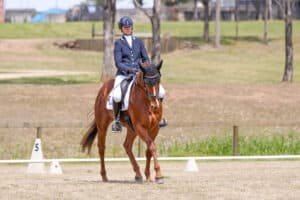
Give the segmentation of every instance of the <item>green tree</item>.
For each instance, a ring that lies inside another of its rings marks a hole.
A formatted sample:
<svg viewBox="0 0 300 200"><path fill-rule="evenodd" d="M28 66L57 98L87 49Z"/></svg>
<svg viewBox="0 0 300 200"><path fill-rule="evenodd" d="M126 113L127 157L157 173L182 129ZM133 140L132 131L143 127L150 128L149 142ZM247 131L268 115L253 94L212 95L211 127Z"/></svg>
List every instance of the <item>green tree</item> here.
<svg viewBox="0 0 300 200"><path fill-rule="evenodd" d="M160 60L161 49L160 40L161 42L160 33L161 31L160 20L161 0L154 0L151 14L146 11L138 1L139 0L133 0L134 5L139 9L144 12L145 15L150 19L152 27L152 43L151 60L153 63L158 64Z"/></svg>
<svg viewBox="0 0 300 200"><path fill-rule="evenodd" d="M295 0L287 0L283 1L279 0L275 0L276 3L281 10L283 14L283 18L285 22L285 65L284 72L282 80L284 82L292 82L293 78L293 54L294 56L293 47L293 39L292 35L293 31L293 13L295 4Z"/></svg>
<svg viewBox="0 0 300 200"><path fill-rule="evenodd" d="M105 0L104 2L103 0L104 17L103 22L103 26L104 42L103 40L104 47L103 64L102 71L102 75L101 79L103 82L110 79L114 76L115 72L113 55L114 41L114 27L116 11L116 0Z"/></svg>

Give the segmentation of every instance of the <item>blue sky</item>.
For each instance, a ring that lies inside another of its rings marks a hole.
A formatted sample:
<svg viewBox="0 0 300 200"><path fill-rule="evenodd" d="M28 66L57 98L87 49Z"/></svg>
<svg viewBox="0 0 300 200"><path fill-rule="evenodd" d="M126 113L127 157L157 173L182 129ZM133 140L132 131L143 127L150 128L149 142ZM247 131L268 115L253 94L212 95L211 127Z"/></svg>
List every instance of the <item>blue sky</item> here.
<svg viewBox="0 0 300 200"><path fill-rule="evenodd" d="M59 7L57 8L67 9L72 7L73 5L80 4L80 2L84 2L86 0L5 0L5 5L6 9L17 9L34 8L39 11L43 11L52 8ZM134 7L132 1L133 0L117 0L117 8L132 8ZM153 1L151 0L147 0L145 6L146 7L151 7L153 3Z"/></svg>

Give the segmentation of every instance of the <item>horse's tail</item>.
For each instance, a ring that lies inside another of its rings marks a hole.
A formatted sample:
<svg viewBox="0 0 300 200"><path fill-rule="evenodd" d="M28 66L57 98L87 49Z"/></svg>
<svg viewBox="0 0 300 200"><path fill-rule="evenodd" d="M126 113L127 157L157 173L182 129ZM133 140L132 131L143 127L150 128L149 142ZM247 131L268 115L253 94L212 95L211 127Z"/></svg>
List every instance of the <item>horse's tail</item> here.
<svg viewBox="0 0 300 200"><path fill-rule="evenodd" d="M95 118L90 125L89 129L88 130L84 135L80 143L82 147L82 151L85 152L86 147L88 150L88 154L90 154L91 148L94 140L97 134L97 128L95 120Z"/></svg>

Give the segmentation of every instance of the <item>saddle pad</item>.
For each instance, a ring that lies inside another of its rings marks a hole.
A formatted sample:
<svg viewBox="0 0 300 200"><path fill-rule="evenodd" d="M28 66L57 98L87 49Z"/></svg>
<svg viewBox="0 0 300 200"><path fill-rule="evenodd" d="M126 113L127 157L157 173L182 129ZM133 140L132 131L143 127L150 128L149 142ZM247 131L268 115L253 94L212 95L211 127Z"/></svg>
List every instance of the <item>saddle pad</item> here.
<svg viewBox="0 0 300 200"><path fill-rule="evenodd" d="M123 111L128 110L129 101L129 97L131 88L134 81L132 80L129 84L123 101L121 110ZM109 94L106 105L106 108L109 110L113 110L113 100L112 93L113 89Z"/></svg>

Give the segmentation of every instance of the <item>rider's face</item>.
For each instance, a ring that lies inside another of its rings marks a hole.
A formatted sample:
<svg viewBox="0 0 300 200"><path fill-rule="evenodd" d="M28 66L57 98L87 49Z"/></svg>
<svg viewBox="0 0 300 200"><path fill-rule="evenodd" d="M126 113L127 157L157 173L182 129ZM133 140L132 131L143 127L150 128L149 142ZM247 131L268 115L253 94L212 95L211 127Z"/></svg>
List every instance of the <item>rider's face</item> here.
<svg viewBox="0 0 300 200"><path fill-rule="evenodd" d="M132 26L123 26L121 29L122 33L126 35L131 35L132 33L132 29L133 31Z"/></svg>

